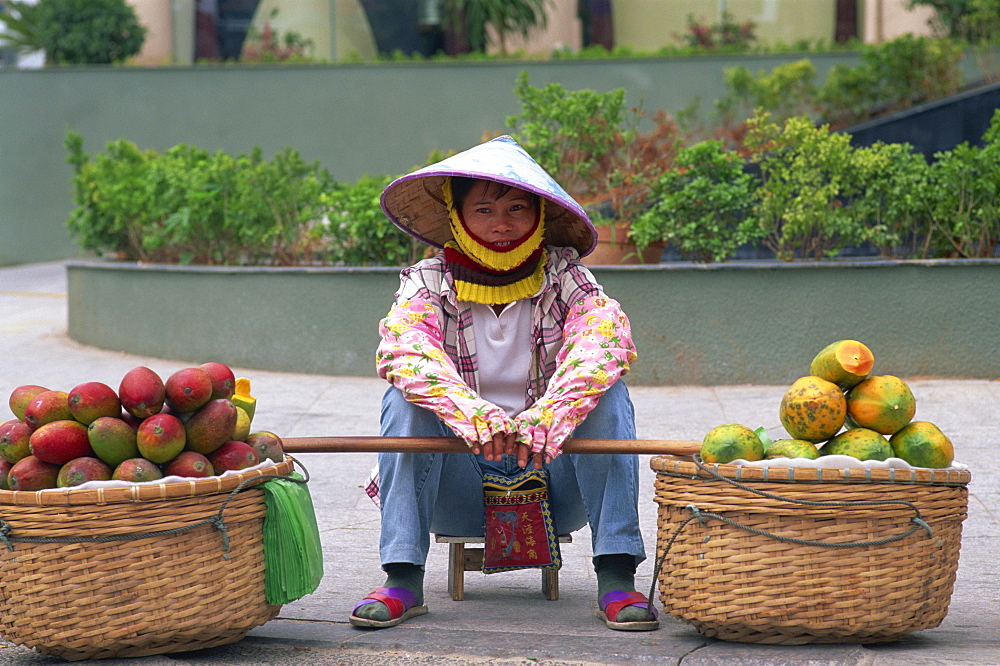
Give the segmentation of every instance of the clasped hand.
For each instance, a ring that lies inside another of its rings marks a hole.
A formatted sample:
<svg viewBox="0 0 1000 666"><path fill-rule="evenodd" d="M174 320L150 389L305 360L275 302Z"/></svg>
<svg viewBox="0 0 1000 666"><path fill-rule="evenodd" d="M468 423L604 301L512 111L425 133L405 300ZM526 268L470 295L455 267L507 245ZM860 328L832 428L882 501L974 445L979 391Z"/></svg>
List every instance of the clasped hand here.
<svg viewBox="0 0 1000 666"><path fill-rule="evenodd" d="M495 433L492 438L483 442L473 442L471 448L472 452L477 455L482 453L488 461L500 461L502 454L517 455L518 464L522 469L527 466L531 457L534 469L541 469L544 460L547 456L540 452L532 454L530 445L517 442L515 433Z"/></svg>

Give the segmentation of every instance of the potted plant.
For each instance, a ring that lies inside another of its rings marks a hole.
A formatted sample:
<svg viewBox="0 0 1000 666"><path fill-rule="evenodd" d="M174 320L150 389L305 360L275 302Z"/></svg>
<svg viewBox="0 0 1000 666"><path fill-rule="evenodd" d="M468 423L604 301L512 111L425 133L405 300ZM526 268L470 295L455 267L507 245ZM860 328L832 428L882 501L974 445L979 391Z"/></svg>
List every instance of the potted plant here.
<svg viewBox="0 0 1000 666"><path fill-rule="evenodd" d="M644 116L639 109L626 107L624 88L606 92L587 90L568 91L559 84L552 83L540 88L530 86L526 71L519 75L515 91L522 104L521 113L506 120L516 139L588 212L598 231L598 247L585 259L588 264L605 264L659 262L663 247L655 245L645 253L639 252L630 236L632 222L648 204L652 181L671 163L679 143L679 127L667 114L660 112L653 119L653 129L645 134L637 129Z"/></svg>

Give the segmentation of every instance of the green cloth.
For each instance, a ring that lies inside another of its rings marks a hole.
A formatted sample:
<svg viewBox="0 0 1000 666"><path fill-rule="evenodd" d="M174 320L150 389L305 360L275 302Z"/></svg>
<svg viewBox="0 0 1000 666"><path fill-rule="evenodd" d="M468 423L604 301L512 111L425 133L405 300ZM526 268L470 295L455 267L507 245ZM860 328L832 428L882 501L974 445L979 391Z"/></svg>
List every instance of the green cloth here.
<svg viewBox="0 0 1000 666"><path fill-rule="evenodd" d="M323 575L323 554L313 505L307 485L300 474L294 472L288 476L299 481L287 479L272 479L261 485L265 493L266 513L263 528L263 543L265 563L265 591L267 604L280 605L293 601L317 590Z"/></svg>

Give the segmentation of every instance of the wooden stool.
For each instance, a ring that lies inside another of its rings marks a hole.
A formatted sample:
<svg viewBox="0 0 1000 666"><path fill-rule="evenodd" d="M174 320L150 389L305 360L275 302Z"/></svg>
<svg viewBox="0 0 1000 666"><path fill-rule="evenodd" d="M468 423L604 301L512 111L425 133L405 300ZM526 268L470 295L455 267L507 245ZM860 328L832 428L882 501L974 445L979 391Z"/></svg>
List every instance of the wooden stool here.
<svg viewBox="0 0 1000 666"><path fill-rule="evenodd" d="M454 601L464 600L464 572L469 571L481 571L484 558L484 547L467 548L466 544L484 544L484 537L480 536L468 537L458 537L435 534L435 542L440 543L449 543L448 589ZM558 568L542 569L542 590L547 600L557 600L559 595L558 580ZM570 534L558 536L559 543L569 543L573 541Z"/></svg>

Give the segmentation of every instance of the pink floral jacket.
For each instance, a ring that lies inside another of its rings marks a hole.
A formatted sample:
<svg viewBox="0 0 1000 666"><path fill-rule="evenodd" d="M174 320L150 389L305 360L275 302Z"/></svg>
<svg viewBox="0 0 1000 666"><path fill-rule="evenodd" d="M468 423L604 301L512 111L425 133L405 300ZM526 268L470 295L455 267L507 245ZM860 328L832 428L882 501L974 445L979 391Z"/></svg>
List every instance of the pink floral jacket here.
<svg viewBox="0 0 1000 666"><path fill-rule="evenodd" d="M580 263L575 249L549 247L544 281L539 293L532 297L532 333L534 362L525 387L530 406L511 420L501 408L479 397L476 347L470 305L456 301L452 278L440 254L403 270L395 304L380 324L381 341L376 356L378 374L400 389L408 400L432 411L468 444L490 440L494 434L515 432L518 442L530 445L533 452L546 452L551 458L559 454L563 444L610 386L626 373L636 357L628 319L615 300L606 296L589 270Z"/></svg>

